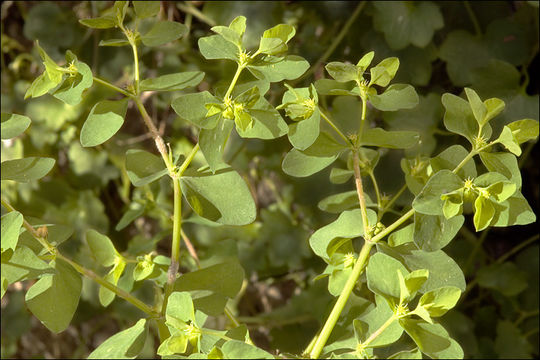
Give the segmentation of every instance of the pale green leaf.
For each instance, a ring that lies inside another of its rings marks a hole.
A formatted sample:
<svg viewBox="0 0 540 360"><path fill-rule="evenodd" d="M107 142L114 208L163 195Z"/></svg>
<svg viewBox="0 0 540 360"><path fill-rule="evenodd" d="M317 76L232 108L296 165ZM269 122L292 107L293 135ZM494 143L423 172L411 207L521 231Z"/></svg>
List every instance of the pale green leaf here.
<svg viewBox="0 0 540 360"><path fill-rule="evenodd" d="M160 76L156 78L147 79L140 81L140 91L176 91L184 89L188 87L193 87L199 84L204 77L204 73L200 71L187 71L189 72L174 73Z"/></svg>
<svg viewBox="0 0 540 360"><path fill-rule="evenodd" d="M87 359L132 359L137 357L142 350L145 343L148 330L146 319L139 319L136 324L110 337L99 345L95 350L90 353Z"/></svg>
<svg viewBox="0 0 540 360"><path fill-rule="evenodd" d="M144 45L149 46L159 46L178 39L187 33L189 31L185 25L178 22L170 21L158 21L148 32L141 36L141 39Z"/></svg>
<svg viewBox="0 0 540 360"><path fill-rule="evenodd" d="M19 237L20 229L23 223L23 218L22 214L16 211L12 211L2 216L0 221L1 231L1 252L11 249L15 251Z"/></svg>
<svg viewBox="0 0 540 360"><path fill-rule="evenodd" d="M84 147L91 147L99 145L110 139L121 127L123 124L125 115L127 111L128 99L127 98L120 100L104 100L97 103L91 110L81 130L80 139L81 145Z"/></svg>
<svg viewBox="0 0 540 360"><path fill-rule="evenodd" d="M137 18L146 18L154 16L158 14L160 10L161 6L161 1L132 1Z"/></svg>
<svg viewBox="0 0 540 360"><path fill-rule="evenodd" d="M173 110L177 113L180 118L188 121L203 129L213 129L218 124L221 114L217 114L207 117L208 110L205 105L212 103L222 103L207 91L203 92L183 95L173 100L171 104Z"/></svg>
<svg viewBox="0 0 540 360"><path fill-rule="evenodd" d="M1 180L13 180L19 182L27 182L40 179L48 174L55 164L55 159L50 158L32 157L3 161L1 164Z"/></svg>
<svg viewBox="0 0 540 360"><path fill-rule="evenodd" d="M86 233L86 239L92 253L96 259L98 263L105 267L110 266L115 264L115 261L118 254L111 240L107 236L103 235L98 232L94 230L88 230Z"/></svg>
<svg viewBox="0 0 540 360"><path fill-rule="evenodd" d="M254 221L256 216L256 208L250 191L246 183L236 171L229 167L217 170L214 174L209 170L196 171L189 168L180 180L182 191L192 209L199 215L212 221L229 225L245 225ZM222 190L227 188L227 192Z"/></svg>
<svg viewBox="0 0 540 360"><path fill-rule="evenodd" d="M216 59L227 59L235 61L239 61L239 50L237 46L226 40L220 35L213 35L206 37L200 38L198 41L198 45L201 53L205 58L209 60Z"/></svg>
<svg viewBox="0 0 540 360"><path fill-rule="evenodd" d="M1 139L8 139L13 138L21 134L30 126L31 120L29 117L23 115L7 113L1 112Z"/></svg>
<svg viewBox="0 0 540 360"><path fill-rule="evenodd" d="M419 102L419 98L413 86L406 84L392 84L380 95L373 93L368 93L368 99L374 107L382 111L396 111L402 109L411 109L417 106Z"/></svg>
<svg viewBox="0 0 540 360"><path fill-rule="evenodd" d="M409 148L417 144L419 137L419 133L412 131L387 131L381 128L371 128L365 130L362 134L360 142L363 146L374 146L397 149Z"/></svg>
<svg viewBox="0 0 540 360"><path fill-rule="evenodd" d="M69 325L78 305L82 287L82 281L80 275L68 264L57 258L54 263L55 273L51 275L46 275L40 278L27 292L25 296L26 303L30 311L51 331L55 333L59 333L65 330Z"/></svg>
<svg viewBox="0 0 540 360"><path fill-rule="evenodd" d="M335 161L342 151L347 150L346 146L340 144L325 132L321 132L316 141L309 147L305 150L292 149L285 157L282 164L282 168L286 174L297 177L305 177L313 174L323 169L331 164Z"/></svg>
<svg viewBox="0 0 540 360"><path fill-rule="evenodd" d="M133 149L129 149L126 153L126 168L127 174L134 186L142 186L157 180L168 173L168 171L161 157L155 155L143 150Z"/></svg>

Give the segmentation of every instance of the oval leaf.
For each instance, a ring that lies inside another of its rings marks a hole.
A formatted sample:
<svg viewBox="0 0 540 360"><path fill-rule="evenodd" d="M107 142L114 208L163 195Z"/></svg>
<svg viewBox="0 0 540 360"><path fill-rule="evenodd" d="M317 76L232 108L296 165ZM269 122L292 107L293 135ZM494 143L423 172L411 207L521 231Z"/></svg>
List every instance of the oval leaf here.
<svg viewBox="0 0 540 360"><path fill-rule="evenodd" d="M104 100L97 103L92 109L81 130L80 139L81 145L84 147L89 147L98 145L103 143L112 137L120 128L122 126L127 109L128 103L128 99L123 99L118 101Z"/></svg>

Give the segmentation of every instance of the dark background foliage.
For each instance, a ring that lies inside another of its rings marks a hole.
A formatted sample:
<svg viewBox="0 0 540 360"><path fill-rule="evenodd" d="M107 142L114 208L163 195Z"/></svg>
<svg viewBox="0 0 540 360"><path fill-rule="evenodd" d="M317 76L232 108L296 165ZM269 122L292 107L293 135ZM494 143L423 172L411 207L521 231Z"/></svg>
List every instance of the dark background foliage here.
<svg viewBox="0 0 540 360"><path fill-rule="evenodd" d="M129 48L98 47L99 39L118 37L118 30L93 31L78 24L78 19L95 16L112 2L79 2L3 1L2 6L1 111L26 114L34 121L25 136L2 144L2 160L26 156L49 156L58 160L55 169L42 181L14 186L2 183L2 191L23 214L75 227L74 236L64 244L62 250L89 268L94 267L81 236L89 227L109 235L119 250L131 253L156 250L159 254L170 255L170 222L166 214L172 206L170 185L165 179L142 189L131 187L122 174L125 150L136 147L153 151L153 144L134 108L129 108L124 127L112 140L95 148L82 148L78 140L81 127L92 105L98 100L115 95L96 85L80 105L70 107L50 96L23 101L25 91L42 68L34 44L35 39L58 62L68 48L102 77L121 86L130 81L132 60ZM507 122L524 118L539 119L538 1L499 1L465 2L442 1L434 3L434 13L416 15L413 2L368 2L334 51L307 76L296 84L305 86L324 75L324 64L331 61L349 61L355 64L364 53L375 50L375 62L389 56L398 56L401 64L396 81L414 84L421 98L419 109L389 115L373 112L370 120L395 129L423 128L423 153L434 156L448 146L463 141L443 130L440 97L444 91L459 95L465 86L474 88L482 98L497 96L506 102L506 110L493 124L496 135ZM281 160L290 147L286 137L270 141L232 138L224 158L247 179L258 206L258 218L252 225L212 227L191 223L184 229L196 247L199 259L237 254L247 275L237 306L241 322L248 324L254 343L263 348L299 353L318 329L331 298L326 289L326 280L312 281L313 277L322 271L324 264L312 254L307 242L311 233L336 217L317 208L318 202L329 194L353 189L351 183L336 185L328 182L329 169L308 178L293 178L282 173ZM464 270L468 286L458 306L441 320L452 336L462 345L466 358L538 358L539 300L538 230L536 225L489 229L476 234L469 215L464 228L445 250ZM331 45L359 3L342 1L222 2L163 2L161 16L190 26L190 34L179 41L157 48L142 48L141 73L147 77L182 71L201 70L207 73L199 91L219 82L228 83L235 69L227 61L207 61L198 53L197 39L210 33L210 26L227 24L239 14L249 19L244 44L255 47L263 30L281 22L295 25L297 32L288 53L303 55L313 66ZM80 305L70 328L54 336L25 309L24 292L31 283L13 283L2 300L2 357L25 358L84 357L105 339L130 325L140 314L120 299L104 309L98 305L96 286L85 279ZM182 151L197 140L191 125L179 120L169 105L178 92L149 97L145 103L172 148ZM538 147L528 143L520 160L523 179L523 193L537 215L539 204ZM382 158L376 170L383 193L394 194L403 183L399 152L393 152ZM123 214L136 203L144 207L143 216L119 231L115 229ZM353 105L328 103L345 127ZM284 88L274 84L267 96L271 104L279 105ZM196 268L193 259L183 248L181 272ZM144 283L136 294L151 303L151 283ZM149 339L141 357L152 355L158 339ZM430 29L431 19L442 15L444 27ZM399 199L401 207L411 203L411 193ZM410 27L391 26L405 19ZM217 319L215 327L223 326L223 319ZM431 31L433 35L425 41L421 38Z"/></svg>

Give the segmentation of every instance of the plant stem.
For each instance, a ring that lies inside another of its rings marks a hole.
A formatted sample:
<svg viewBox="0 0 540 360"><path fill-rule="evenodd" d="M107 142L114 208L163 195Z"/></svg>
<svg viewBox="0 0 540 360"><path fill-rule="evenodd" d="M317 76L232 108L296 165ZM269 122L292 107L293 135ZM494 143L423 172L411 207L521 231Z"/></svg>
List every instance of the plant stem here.
<svg viewBox="0 0 540 360"><path fill-rule="evenodd" d="M512 248L512 249L500 257L496 260L496 263L502 263L507 259L524 248L538 240L540 236L539 234L535 234L526 240Z"/></svg>
<svg viewBox="0 0 540 360"><path fill-rule="evenodd" d="M83 267L77 263L66 257L57 251L56 257L61 259L68 263L78 272L83 275L87 277L111 291L121 298L127 301L152 317L159 317L159 314L157 313L149 306L129 293L100 277L92 271Z"/></svg>
<svg viewBox="0 0 540 360"><path fill-rule="evenodd" d="M320 355L324 346L340 316L353 289L366 263L371 249L375 244L371 242L365 242L356 261L352 271L326 322L321 331L320 335L318 336L313 348L309 354L310 358L317 359Z"/></svg>
<svg viewBox="0 0 540 360"><path fill-rule="evenodd" d="M292 82L295 84L300 81L309 76L322 64L327 60L337 47L348 32L351 26L358 16L365 5L367 1L361 1L358 5L342 28L338 35L334 39L331 45L327 49L323 55L317 60L315 64L311 66L309 70L300 77Z"/></svg>
<svg viewBox="0 0 540 360"><path fill-rule="evenodd" d="M367 109L367 100L362 98L361 97L362 105L361 122L360 124L357 141L360 142L361 142L363 131L365 124L366 115Z"/></svg>
<svg viewBox="0 0 540 360"><path fill-rule="evenodd" d="M393 314L383 325L370 335L370 336L366 341L362 343L362 346L366 347L367 346L374 340L389 326L396 320L397 320L397 317Z"/></svg>
<svg viewBox="0 0 540 360"><path fill-rule="evenodd" d="M394 203L403 193L407 188L407 186L405 183L400 189L390 200L383 208L379 215L378 220L379 221L386 212L391 208Z"/></svg>
<svg viewBox="0 0 540 360"><path fill-rule="evenodd" d="M239 64L237 68L236 72L233 78L225 95L224 98L225 99L229 98L243 69L245 68L245 65L241 65Z"/></svg>
<svg viewBox="0 0 540 360"><path fill-rule="evenodd" d="M471 159L476 155L480 152L479 151L472 149L467 155L456 167L452 172L455 174Z"/></svg>
<svg viewBox="0 0 540 360"><path fill-rule="evenodd" d="M322 110L322 109L319 108L320 113L323 118L338 134L349 146L350 142L350 141L343 133L333 122Z"/></svg>
<svg viewBox="0 0 540 360"><path fill-rule="evenodd" d="M473 24L477 38L482 36L482 32L477 18L468 1L464 0L463 3L466 9L470 19Z"/></svg>
<svg viewBox="0 0 540 360"><path fill-rule="evenodd" d="M93 76L93 80L120 93L126 96L131 97L133 96L133 94L118 87L112 84L107 81L95 76Z"/></svg>
<svg viewBox="0 0 540 360"><path fill-rule="evenodd" d="M371 236L370 235L369 224L367 216L367 209L365 203L365 199L362 182L359 164L358 155L357 151L353 149L353 165L354 169L355 181L360 207L363 225L363 235L366 241L370 241Z"/></svg>
<svg viewBox="0 0 540 360"><path fill-rule="evenodd" d="M138 96L132 96L133 101L135 102L143 118L145 124L149 130L151 135L155 142L156 146L162 157L166 165L170 175L174 177L174 164L170 161L167 149L163 140L152 120Z"/></svg>
<svg viewBox="0 0 540 360"><path fill-rule="evenodd" d="M165 293L161 311L164 316L165 313L169 296L173 292L174 284L179 267L181 234L182 215L181 211L182 201L182 194L180 184L180 179L174 176L173 181L174 200L173 201L174 210L173 229L171 251L171 263L168 270L167 279L167 283L165 286Z"/></svg>
<svg viewBox="0 0 540 360"><path fill-rule="evenodd" d="M382 207L380 192L376 179L372 170L371 169L368 173L369 175L375 190L377 201L378 210L379 209L383 208Z"/></svg>
<svg viewBox="0 0 540 360"><path fill-rule="evenodd" d="M27 222L27 220L23 218L23 225L32 236L52 255L68 263L78 272L113 292L118 296L124 299L144 312L153 317L160 316L152 308L122 289L100 277L92 271L82 266L60 253L60 251L54 246L49 243L44 237L40 236L31 224ZM3 197L1 200L2 205L9 211L16 211Z"/></svg>
<svg viewBox="0 0 540 360"><path fill-rule="evenodd" d="M203 14L201 11L189 3L187 2L184 4L180 3L177 3L177 7L182 11L188 14L192 15L204 23L205 23L210 26L215 26L216 22L212 19Z"/></svg>

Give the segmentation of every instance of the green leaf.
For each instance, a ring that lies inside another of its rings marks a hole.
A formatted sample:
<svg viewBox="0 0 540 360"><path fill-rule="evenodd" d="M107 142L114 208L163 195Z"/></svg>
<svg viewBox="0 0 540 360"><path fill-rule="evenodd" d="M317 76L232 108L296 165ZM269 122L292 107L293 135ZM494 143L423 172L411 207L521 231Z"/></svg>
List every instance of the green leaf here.
<svg viewBox="0 0 540 360"><path fill-rule="evenodd" d="M399 271L404 277L410 273L403 264L394 258L383 253L377 252L370 259L366 269L366 273L368 288L373 292L382 296L386 299L393 298L396 300L400 298L400 285L397 272ZM392 305L397 305L397 301L396 302Z"/></svg>
<svg viewBox="0 0 540 360"><path fill-rule="evenodd" d="M287 42L294 36L296 32L295 28L291 25L287 24L279 24L263 32L258 51L263 54L274 55L279 54L284 52L288 49Z"/></svg>
<svg viewBox="0 0 540 360"><path fill-rule="evenodd" d="M392 232L388 238L388 245L392 247L395 247L413 241L414 224L410 224L396 231Z"/></svg>
<svg viewBox="0 0 540 360"><path fill-rule="evenodd" d="M328 196L319 202L318 206L321 210L333 213L340 213L345 210L359 207L359 202L357 190L353 190ZM369 207L375 207L377 204L372 201L370 197L366 194L364 194L366 206Z"/></svg>
<svg viewBox="0 0 540 360"><path fill-rule="evenodd" d="M414 241L419 248L427 252L432 252L443 248L448 245L462 227L465 219L463 215L455 216L449 219L442 215L426 215L416 212L414 215L414 231L413 235Z"/></svg>
<svg viewBox="0 0 540 360"><path fill-rule="evenodd" d="M527 274L521 270L512 262L505 262L501 264L495 263L478 269L477 278L479 286L490 289L495 289L507 297L516 296L528 287L527 278Z"/></svg>
<svg viewBox="0 0 540 360"><path fill-rule="evenodd" d="M274 356L267 352L259 348L254 345L249 344L236 340L229 340L220 348L224 355L228 359L274 359Z"/></svg>
<svg viewBox="0 0 540 360"><path fill-rule="evenodd" d="M109 272L104 278L104 280L115 285L117 285L121 276L125 269L126 265L126 261L119 255L115 259L115 263ZM110 290L103 286L100 286L99 293L99 300L102 306L107 307L115 299L116 293Z"/></svg>
<svg viewBox="0 0 540 360"><path fill-rule="evenodd" d="M54 262L55 273L51 275L45 275L38 280L27 292L25 296L26 303L30 311L51 331L55 333L59 333L65 330L69 325L78 305L82 287L82 281L80 275L68 264L57 258Z"/></svg>
<svg viewBox="0 0 540 360"><path fill-rule="evenodd" d="M334 162L341 153L348 148L334 140L327 132L321 132L319 136L315 142L305 150L292 149L285 157L282 164L282 168L286 174L297 177L305 177L313 174L325 168Z"/></svg>
<svg viewBox="0 0 540 360"><path fill-rule="evenodd" d="M142 350L145 343L148 332L148 329L146 319L139 319L136 324L110 337L99 345L88 357L88 359L109 359L113 358L118 359L132 359L137 357Z"/></svg>
<svg viewBox="0 0 540 360"><path fill-rule="evenodd" d="M343 169L334 167L331 170L329 177L330 182L334 184L342 184L348 181L353 176L354 172L353 170Z"/></svg>
<svg viewBox="0 0 540 360"><path fill-rule="evenodd" d="M1 252L11 249L15 251L19 237L20 229L23 223L23 218L22 214L16 211L12 211L2 216L0 221L1 231Z"/></svg>
<svg viewBox="0 0 540 360"><path fill-rule="evenodd" d="M333 241L337 238L337 242L341 242L343 238L348 239L355 238L363 235L363 224L360 209L343 211L336 220L329 224L322 227L313 233L309 239L309 244L316 255L322 258L329 263L330 259L333 254L331 247L335 242ZM376 223L376 215L374 211L368 208L368 221L373 224Z"/></svg>
<svg viewBox="0 0 540 360"><path fill-rule="evenodd" d="M423 294L418 303L418 307L422 307L428 311L431 317L439 317L445 314L449 310L455 306L461 295L461 290L455 287L443 287L438 289L432 290Z"/></svg>
<svg viewBox="0 0 540 360"><path fill-rule="evenodd" d="M270 82L278 82L284 80L292 80L297 78L307 71L309 64L304 58L296 55L287 55L283 57L277 57L269 55L267 56L263 56L250 63L247 68L257 79L264 79Z"/></svg>
<svg viewBox="0 0 540 360"><path fill-rule="evenodd" d="M406 84L391 84L382 94L370 93L368 95L368 99L374 107L382 111L396 111L402 109L411 109L417 106L419 102L419 98L413 86Z"/></svg>
<svg viewBox="0 0 540 360"><path fill-rule="evenodd" d="M91 28L98 29L105 29L112 28L116 26L116 21L115 21L113 16L109 15L108 15L96 18L80 19L79 22L84 25Z"/></svg>
<svg viewBox="0 0 540 360"><path fill-rule="evenodd" d="M108 46L113 47L130 46L130 44L128 40L122 39L109 39L107 40L100 40L98 46Z"/></svg>
<svg viewBox="0 0 540 360"><path fill-rule="evenodd" d="M103 235L98 232L94 230L88 230L86 233L86 239L92 253L95 257L98 263L106 267L114 265L116 261L117 256L119 255L114 246L112 242L107 236Z"/></svg>
<svg viewBox="0 0 540 360"><path fill-rule="evenodd" d="M373 25L377 31L383 32L386 41L392 50L399 50L405 48L410 44L420 48L426 47L430 42L436 30L442 28L444 24L443 17L438 5L429 1L427 2L414 3L400 2L381 2L374 3Z"/></svg>
<svg viewBox="0 0 540 360"><path fill-rule="evenodd" d="M292 123L289 126L288 138L292 145L299 150L305 150L314 143L319 135L320 131L320 112L316 108L312 115L308 118L304 120Z"/></svg>
<svg viewBox="0 0 540 360"><path fill-rule="evenodd" d="M393 311L383 297L375 294L376 307L372 310L362 315L357 319L353 320L353 323L355 335L358 342L365 342L369 336L379 329L389 318L393 316ZM397 321L393 321L390 325L375 338L369 345L369 347L379 347L386 346L395 342L401 337L403 330ZM362 326L366 327L363 332Z"/></svg>
<svg viewBox="0 0 540 360"><path fill-rule="evenodd" d="M240 136L246 138L272 139L280 137L286 134L288 130L287 125L279 113L264 97L260 97L254 105L248 110L249 114L254 120L253 125L250 129L244 130L238 128L238 125L236 128Z"/></svg>
<svg viewBox="0 0 540 360"><path fill-rule="evenodd" d="M127 174L134 186L143 186L154 181L159 179L168 173L168 171L164 163L162 158L143 150L133 149L129 149L126 153L126 168Z"/></svg>
<svg viewBox="0 0 540 360"><path fill-rule="evenodd" d="M358 62L356 66L359 68L362 73L364 72L371 63L374 57L374 51L371 51L362 56L362 57Z"/></svg>
<svg viewBox="0 0 540 360"><path fill-rule="evenodd" d="M422 352L432 358L438 359L441 358L454 358L459 359L463 358L463 351L459 345L454 340L450 338L447 332L441 324L430 324L423 321L410 318L402 318L399 321L402 326L407 333L414 341ZM439 355L442 351L446 351L445 355Z"/></svg>
<svg viewBox="0 0 540 360"><path fill-rule="evenodd" d="M243 16L238 16L233 20L228 27L224 26L215 26L210 29L217 33L223 37L223 38L241 48L242 42L242 38L246 28L246 18Z"/></svg>
<svg viewBox="0 0 540 360"><path fill-rule="evenodd" d="M256 207L249 189L242 177L234 170L230 167L217 170L214 175L210 170L196 171L189 168L180 180L182 191L192 209L199 215L208 219L222 224L233 225L244 225L249 224L255 220L256 214ZM227 192L222 190L227 188Z"/></svg>
<svg viewBox="0 0 540 360"><path fill-rule="evenodd" d="M504 127L497 141L503 145L512 153L517 156L521 156L521 149L518 142L517 141L514 137L511 130L508 126L504 126Z"/></svg>
<svg viewBox="0 0 540 360"><path fill-rule="evenodd" d="M406 350L400 351L388 357L388 359L422 359L422 354L420 350L416 347L416 348L410 350Z"/></svg>
<svg viewBox="0 0 540 360"><path fill-rule="evenodd" d="M460 177L449 170L443 169L438 172L430 178L420 193L416 197L413 202L413 208L420 213L428 215L443 215L443 201L441 198L441 194L449 193L462 187L463 186L463 182Z"/></svg>
<svg viewBox="0 0 540 360"><path fill-rule="evenodd" d="M207 117L208 110L205 105L211 103L222 103L207 91L203 92L183 95L173 100L171 104L173 109L181 119L186 120L203 129L211 129L215 128L219 121L221 114L217 114Z"/></svg>
<svg viewBox="0 0 540 360"><path fill-rule="evenodd" d="M357 81L361 75L360 70L356 65L339 62L329 62L325 67L328 72L335 80L340 82Z"/></svg>
<svg viewBox="0 0 540 360"><path fill-rule="evenodd" d="M136 16L141 19L156 16L159 12L162 4L158 1L133 1L132 4L133 4Z"/></svg>
<svg viewBox="0 0 540 360"><path fill-rule="evenodd" d="M499 114L504 110L505 106L505 102L502 100L498 98L485 99L484 104L487 110L487 112L484 118L483 123L486 123Z"/></svg>
<svg viewBox="0 0 540 360"><path fill-rule="evenodd" d="M487 153L489 152L481 152L480 155L481 160L488 170L492 172L497 172L505 176L507 179L516 184L517 189L520 189L522 182L521 175L516 157L512 154L501 152Z"/></svg>
<svg viewBox="0 0 540 360"><path fill-rule="evenodd" d="M343 83L330 79L320 79L315 81L314 85L317 90L318 94L323 95L336 95L355 96L359 96L360 92L358 87L356 83L351 81L352 82Z"/></svg>
<svg viewBox="0 0 540 360"><path fill-rule="evenodd" d="M487 112L487 108L478 95L474 90L469 88L464 88L465 92L469 102L471 109L476 120L479 126L483 126L488 120L485 120Z"/></svg>
<svg viewBox="0 0 540 360"><path fill-rule="evenodd" d="M397 271L400 289L399 302L398 304L407 304L414 299L418 290L427 279L429 275L428 271L424 269L416 271L418 272L414 273L410 273L405 278L400 271ZM422 317L422 314L418 314L418 315ZM425 321L431 322L431 320L427 320ZM394 306L395 304L394 299L393 301Z"/></svg>
<svg viewBox="0 0 540 360"><path fill-rule="evenodd" d="M539 134L539 125L538 121L530 119L523 119L521 120L515 121L508 124L507 127L511 130L514 137L516 141L520 144L527 141L532 140L537 138Z"/></svg>
<svg viewBox="0 0 540 360"><path fill-rule="evenodd" d="M211 35L211 36L200 38L198 41L198 45L201 53L205 58L209 60L216 59L227 59L239 62L239 50L237 46L226 40L220 35Z"/></svg>
<svg viewBox="0 0 540 360"><path fill-rule="evenodd" d="M51 80L46 72L44 72L33 81L31 85L27 90L25 94L24 99L31 97L35 98L41 96L45 94L50 90L56 87L59 84Z"/></svg>
<svg viewBox="0 0 540 360"><path fill-rule="evenodd" d="M444 169L453 171L469 153L462 145L452 145L435 157L430 159L430 164L434 173L436 173ZM474 161L468 161L457 172L457 174L461 179L474 178L478 175Z"/></svg>
<svg viewBox="0 0 540 360"><path fill-rule="evenodd" d="M408 243L392 248L382 243L377 243L377 249L397 259L407 266L408 269L412 271L422 269L428 269L430 276L420 291L424 292L441 287L448 286L454 286L465 292L466 285L464 276L462 271L458 264L449 256L444 251L440 250L430 252L426 252L422 250L418 250L415 244Z"/></svg>
<svg viewBox="0 0 540 360"><path fill-rule="evenodd" d="M488 227L495 214L495 209L491 202L487 199L480 195L476 199L474 203L474 216L473 220L474 222L475 228L477 232L483 230Z"/></svg>
<svg viewBox="0 0 540 360"><path fill-rule="evenodd" d="M502 320L497 322L497 335L495 341L495 345L494 349L501 359L503 358L508 359L524 359L531 358L534 351L530 343L527 339L526 334L523 334L520 328L515 324L507 320Z"/></svg>
<svg viewBox="0 0 540 360"><path fill-rule="evenodd" d="M171 321L168 318L173 317L185 323L189 321L195 321L195 311L191 295L187 292L183 292L175 291L170 296L167 305L166 311L166 315L167 321Z"/></svg>
<svg viewBox="0 0 540 360"><path fill-rule="evenodd" d="M189 31L185 25L178 22L170 21L158 21L147 33L141 36L141 39L144 45L149 46L159 46L178 39L187 33Z"/></svg>
<svg viewBox="0 0 540 360"><path fill-rule="evenodd" d="M368 86L377 85L384 87L386 87L396 74L400 64L399 59L395 57L391 57L383 60L378 64L370 69L371 76L370 81Z"/></svg>
<svg viewBox="0 0 540 360"><path fill-rule="evenodd" d="M184 72L163 75L156 78L147 79L140 81L140 91L176 91L184 89L188 87L193 87L198 85L204 77L204 72L198 71L190 71Z"/></svg>
<svg viewBox="0 0 540 360"><path fill-rule="evenodd" d="M191 291L195 308L211 316L218 316L222 314L227 300L234 298L241 289L244 278L244 271L238 261L234 260L218 264L192 272L184 274L176 280L174 287L174 291ZM212 292L209 295L208 291Z"/></svg>
<svg viewBox="0 0 540 360"><path fill-rule="evenodd" d="M87 89L91 87L93 83L93 78L92 71L88 65L82 62L76 61L74 63L78 71L75 76L66 78L62 85L52 95L67 104L73 106L79 104L82 99L82 93Z"/></svg>
<svg viewBox="0 0 540 360"><path fill-rule="evenodd" d="M409 148L417 144L419 137L419 133L412 131L387 131L381 128L372 128L364 130L360 143L364 146L374 146L398 149Z"/></svg>
<svg viewBox="0 0 540 360"><path fill-rule="evenodd" d="M50 158L32 157L3 161L1 164L1 180L11 180L19 182L27 182L39 179L47 175L53 167L55 163L55 159Z"/></svg>
<svg viewBox="0 0 540 360"><path fill-rule="evenodd" d="M23 242L19 241L17 248L14 252L7 251L2 253L1 268L2 277L6 279L9 284L24 280L35 279L45 274L49 274L53 273L53 269L48 264L42 260L29 248L21 244Z"/></svg>
<svg viewBox="0 0 540 360"><path fill-rule="evenodd" d="M21 115L1 112L1 139L8 139L13 138L21 134L30 126L31 120L29 117Z"/></svg>
<svg viewBox="0 0 540 360"><path fill-rule="evenodd" d="M45 70L47 75L52 82L57 85L61 82L64 74L59 68L59 67L39 45L39 41L36 41L36 46L41 57L46 70Z"/></svg>
<svg viewBox="0 0 540 360"><path fill-rule="evenodd" d="M536 216L527 201L519 191L518 191L501 205L505 205L504 209L497 211L491 223L491 226L503 226L503 227L515 225L523 225L532 223L536 221Z"/></svg>
<svg viewBox="0 0 540 360"><path fill-rule="evenodd" d="M106 100L98 102L91 110L81 130L80 139L81 145L84 147L90 147L100 145L112 137L120 128L123 124L128 104L128 98L116 101Z"/></svg>
<svg viewBox="0 0 540 360"><path fill-rule="evenodd" d="M212 129L201 129L199 136L199 144L202 152L209 165L212 172L214 173L227 164L223 160L223 156L228 139L235 123L231 120L223 118L221 119L216 127Z"/></svg>
<svg viewBox="0 0 540 360"><path fill-rule="evenodd" d="M450 93L446 93L442 95L441 100L445 108L444 123L446 128L450 131L461 135L467 138L471 144L475 145L474 138L478 133L478 123L475 119L469 103L463 99Z"/></svg>
<svg viewBox="0 0 540 360"><path fill-rule="evenodd" d="M476 36L465 30L458 29L450 32L446 37L439 50L440 58L446 62L446 70L451 81L456 86L466 86L471 84L473 71L478 68L485 66L492 57L482 38Z"/></svg>

